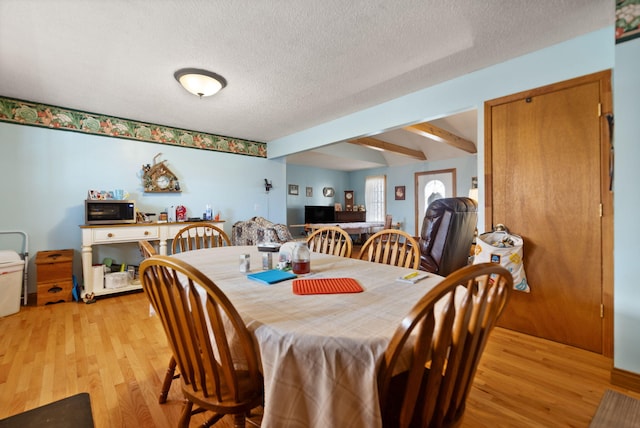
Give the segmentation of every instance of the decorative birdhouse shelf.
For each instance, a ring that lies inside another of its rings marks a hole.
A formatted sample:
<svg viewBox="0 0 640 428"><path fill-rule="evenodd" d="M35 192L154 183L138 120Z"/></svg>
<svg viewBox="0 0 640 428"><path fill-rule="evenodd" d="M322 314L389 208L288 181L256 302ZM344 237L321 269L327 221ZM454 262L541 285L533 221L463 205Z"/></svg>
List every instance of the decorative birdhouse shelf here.
<svg viewBox="0 0 640 428"><path fill-rule="evenodd" d="M147 164L142 166L143 176L143 185L145 193L180 193L181 191L179 181L176 175L166 166L165 161L157 162L157 158L162 154L160 153L154 157L154 165Z"/></svg>

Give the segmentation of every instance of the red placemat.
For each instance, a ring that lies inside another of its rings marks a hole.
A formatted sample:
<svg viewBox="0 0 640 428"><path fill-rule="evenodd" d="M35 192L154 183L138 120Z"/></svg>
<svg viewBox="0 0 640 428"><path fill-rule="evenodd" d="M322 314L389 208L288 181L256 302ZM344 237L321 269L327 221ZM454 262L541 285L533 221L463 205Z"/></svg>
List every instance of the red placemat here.
<svg viewBox="0 0 640 428"><path fill-rule="evenodd" d="M310 279L293 279L293 290L294 294L302 295L315 294L326 294L353 293L362 292L363 290L359 283L354 278L314 278Z"/></svg>

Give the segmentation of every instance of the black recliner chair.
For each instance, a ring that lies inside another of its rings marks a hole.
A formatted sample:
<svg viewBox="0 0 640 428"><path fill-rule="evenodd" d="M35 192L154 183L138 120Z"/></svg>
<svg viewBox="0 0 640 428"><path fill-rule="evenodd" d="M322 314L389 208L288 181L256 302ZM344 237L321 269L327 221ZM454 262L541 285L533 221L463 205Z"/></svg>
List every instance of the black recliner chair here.
<svg viewBox="0 0 640 428"><path fill-rule="evenodd" d="M426 211L419 239L419 245L421 256L420 269L440 275L445 276L458 269L468 264L471 247L477 223L477 203L472 199L464 197L438 199L430 204Z"/></svg>

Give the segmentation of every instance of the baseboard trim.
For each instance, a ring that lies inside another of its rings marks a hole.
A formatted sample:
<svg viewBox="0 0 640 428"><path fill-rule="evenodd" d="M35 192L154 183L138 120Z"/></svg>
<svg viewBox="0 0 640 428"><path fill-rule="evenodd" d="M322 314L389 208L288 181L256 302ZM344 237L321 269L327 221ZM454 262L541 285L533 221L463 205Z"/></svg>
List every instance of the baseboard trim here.
<svg viewBox="0 0 640 428"><path fill-rule="evenodd" d="M636 392L640 392L640 374L635 373L619 369L614 367L611 371L611 383L614 385L631 390Z"/></svg>

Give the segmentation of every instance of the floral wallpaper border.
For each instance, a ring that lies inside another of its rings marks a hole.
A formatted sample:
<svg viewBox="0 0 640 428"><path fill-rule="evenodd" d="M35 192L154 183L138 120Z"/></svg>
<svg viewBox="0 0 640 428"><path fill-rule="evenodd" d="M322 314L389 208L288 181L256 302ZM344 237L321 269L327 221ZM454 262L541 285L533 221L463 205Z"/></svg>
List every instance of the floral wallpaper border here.
<svg viewBox="0 0 640 428"><path fill-rule="evenodd" d="M80 111L54 106L4 97L0 97L0 121L28 125L127 139L207 150L239 154L267 158L267 147L266 143L257 142L170 127Z"/></svg>

